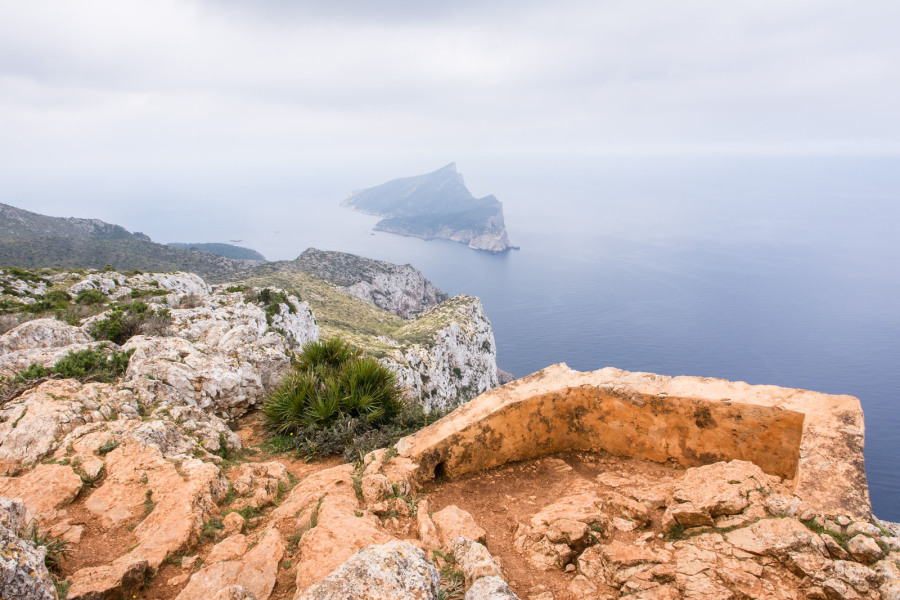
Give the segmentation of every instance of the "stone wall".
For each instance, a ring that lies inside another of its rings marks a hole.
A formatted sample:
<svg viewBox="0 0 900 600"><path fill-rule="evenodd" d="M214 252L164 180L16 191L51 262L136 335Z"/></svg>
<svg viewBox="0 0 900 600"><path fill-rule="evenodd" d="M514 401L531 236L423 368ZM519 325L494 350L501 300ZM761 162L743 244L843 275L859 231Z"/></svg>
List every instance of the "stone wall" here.
<svg viewBox="0 0 900 600"><path fill-rule="evenodd" d="M398 443L400 454L418 462L425 477L437 475L450 477L565 450L604 451L616 455L690 467L737 459L752 461L769 474L792 480L796 493L821 510L865 516L871 515L863 459L863 419L858 399L848 396L832 396L807 391L691 377L672 378L644 373L631 373L610 368L588 373L575 372L564 365L557 365L483 394L444 419Z"/></svg>

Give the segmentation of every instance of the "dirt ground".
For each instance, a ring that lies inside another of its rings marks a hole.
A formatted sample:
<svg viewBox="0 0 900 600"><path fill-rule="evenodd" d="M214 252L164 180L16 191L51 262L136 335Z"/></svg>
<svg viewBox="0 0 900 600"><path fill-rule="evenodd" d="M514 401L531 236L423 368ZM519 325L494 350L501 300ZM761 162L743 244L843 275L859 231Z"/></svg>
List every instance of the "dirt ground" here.
<svg viewBox="0 0 900 600"><path fill-rule="evenodd" d="M608 480L627 485L626 480L647 485L671 480L680 474L680 470L652 462L616 457L611 455L567 452L529 461L508 464L498 468L454 480L429 485L423 492L431 511L437 511L452 504L472 514L476 522L487 531L487 548L501 565L510 586L523 600L542 591L551 590L557 600L568 598L567 588L576 573L557 570L538 571L514 549L516 529L520 523L527 524L538 511L570 493L573 484L584 479L600 484L601 489L616 489L596 479L600 474L612 474ZM648 529L629 532L616 531L608 540L630 541L647 535ZM653 530L659 531L660 510L654 516ZM649 545L663 545L663 540L657 539Z"/></svg>

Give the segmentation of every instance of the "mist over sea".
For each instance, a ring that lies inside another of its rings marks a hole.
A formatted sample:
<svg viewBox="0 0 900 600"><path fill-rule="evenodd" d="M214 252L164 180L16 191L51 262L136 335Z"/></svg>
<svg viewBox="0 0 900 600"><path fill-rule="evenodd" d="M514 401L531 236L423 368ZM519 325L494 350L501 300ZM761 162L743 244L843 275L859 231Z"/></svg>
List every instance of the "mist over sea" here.
<svg viewBox="0 0 900 600"><path fill-rule="evenodd" d="M370 231L377 219L338 206L351 189L436 169L443 164L429 164L418 170L342 168L344 173L297 175L280 180L232 182L201 194L205 202L191 202L192 187L144 191L156 195L157 205L131 211L117 204L118 224L148 232L156 241L235 242L275 259L292 259L307 247L351 252L398 263L412 263L444 291L480 296L495 330L500 366L520 377L559 361L583 371L607 366L672 375L698 375L859 396L866 415L866 465L874 511L882 519L900 521L900 384L900 160L894 158L668 159L559 159L457 162L474 195L494 194L503 202L510 241L522 248L499 256L481 253L451 242L421 240Z"/></svg>

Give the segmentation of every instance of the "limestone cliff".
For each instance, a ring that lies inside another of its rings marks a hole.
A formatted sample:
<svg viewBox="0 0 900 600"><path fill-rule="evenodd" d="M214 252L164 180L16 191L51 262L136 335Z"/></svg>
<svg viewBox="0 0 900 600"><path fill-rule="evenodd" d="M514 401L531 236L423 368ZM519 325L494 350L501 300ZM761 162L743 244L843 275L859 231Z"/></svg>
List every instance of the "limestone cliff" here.
<svg viewBox="0 0 900 600"><path fill-rule="evenodd" d="M408 318L447 299L447 295L435 286L419 271L410 265L398 265L343 252L325 251L309 248L293 261L281 261L267 264L253 270L254 276L281 271L295 272L300 271L332 283L351 294L404 318Z"/></svg>

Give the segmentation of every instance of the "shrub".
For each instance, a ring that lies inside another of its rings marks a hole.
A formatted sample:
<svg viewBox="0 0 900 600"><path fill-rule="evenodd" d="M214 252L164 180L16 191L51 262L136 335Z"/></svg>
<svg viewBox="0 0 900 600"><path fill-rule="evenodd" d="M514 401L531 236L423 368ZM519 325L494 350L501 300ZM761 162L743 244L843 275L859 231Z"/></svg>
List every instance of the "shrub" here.
<svg viewBox="0 0 900 600"><path fill-rule="evenodd" d="M94 338L100 340L109 340L119 345L123 344L132 337L139 334L161 335L165 333L171 323L171 316L167 308L153 310L144 302L137 301L128 304L116 305L105 318L95 323L91 333Z"/></svg>
<svg viewBox="0 0 900 600"><path fill-rule="evenodd" d="M266 307L266 317L267 323L270 327L273 322L273 318L276 312L280 312L280 306L283 304L287 306L289 313L294 314L297 310L289 300L288 296L285 292L268 288L264 288L255 295L245 294L245 300L252 301L258 301Z"/></svg>
<svg viewBox="0 0 900 600"><path fill-rule="evenodd" d="M100 291L93 289L89 289L79 292L76 296L75 301L77 304L90 305L100 304L104 302L105 297Z"/></svg>
<svg viewBox="0 0 900 600"><path fill-rule="evenodd" d="M421 407L406 400L394 372L374 359L364 355L338 337L320 342L308 342L294 362L292 370L266 400L263 410L265 421L273 436L269 443L276 448L292 447L305 456L344 454L349 461L371 450L391 444L401 437L429 423L434 417L425 414Z"/></svg>
<svg viewBox="0 0 900 600"><path fill-rule="evenodd" d="M66 378L90 378L97 381L109 382L124 374L127 369L128 363L134 349L122 352L116 351L107 352L104 347L96 347L74 352L70 352L53 366L51 372Z"/></svg>
<svg viewBox="0 0 900 600"><path fill-rule="evenodd" d="M25 306L23 310L32 313L39 313L56 310L61 310L66 308L72 300L71 296L63 290L50 290L33 304Z"/></svg>

